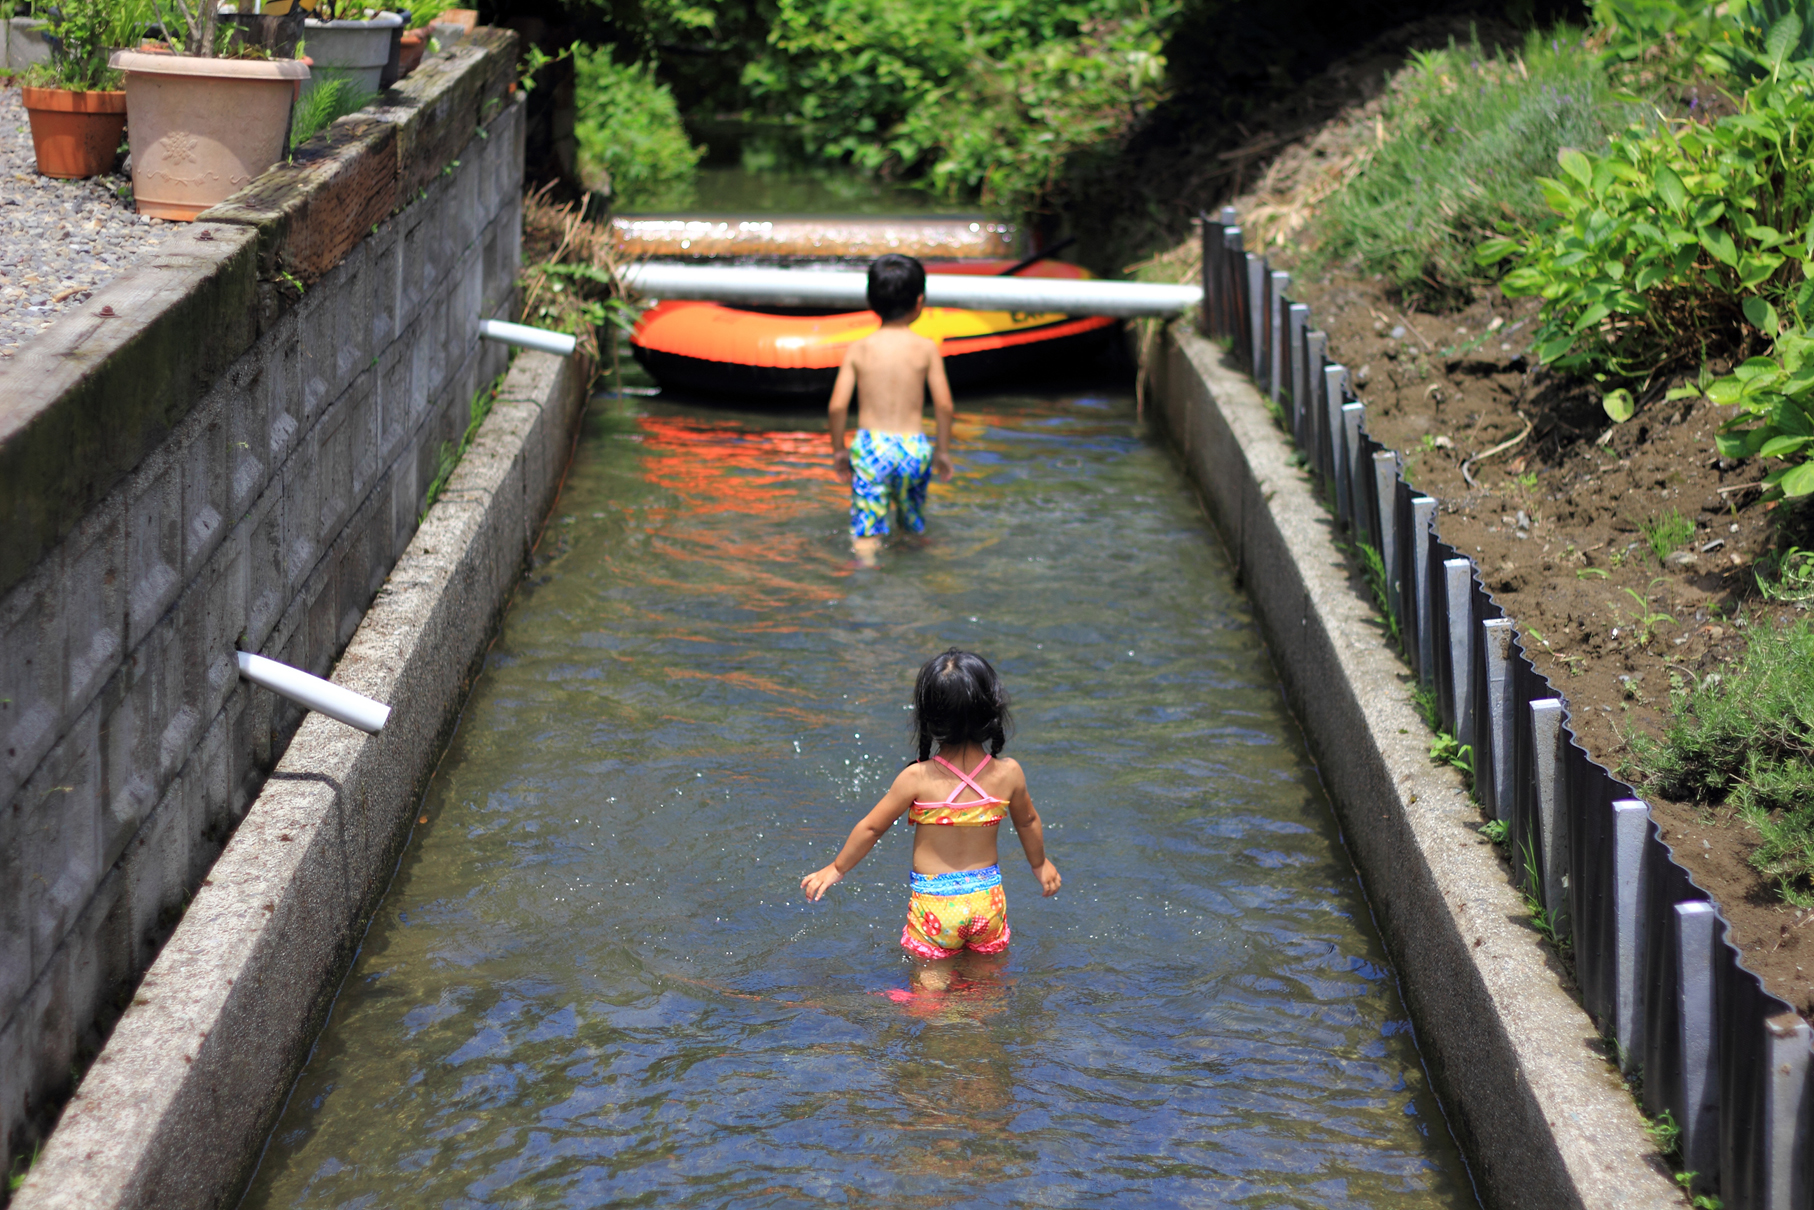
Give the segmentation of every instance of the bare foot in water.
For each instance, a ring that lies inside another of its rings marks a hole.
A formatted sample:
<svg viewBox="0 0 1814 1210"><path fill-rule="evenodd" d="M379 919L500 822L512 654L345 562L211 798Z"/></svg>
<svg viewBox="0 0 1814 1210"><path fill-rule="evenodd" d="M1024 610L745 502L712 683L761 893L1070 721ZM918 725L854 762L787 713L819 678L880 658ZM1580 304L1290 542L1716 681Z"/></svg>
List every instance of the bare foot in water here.
<svg viewBox="0 0 1814 1210"><path fill-rule="evenodd" d="M852 542L853 553L859 565L865 568L874 568L879 566L879 558L883 543L879 537L853 537Z"/></svg>

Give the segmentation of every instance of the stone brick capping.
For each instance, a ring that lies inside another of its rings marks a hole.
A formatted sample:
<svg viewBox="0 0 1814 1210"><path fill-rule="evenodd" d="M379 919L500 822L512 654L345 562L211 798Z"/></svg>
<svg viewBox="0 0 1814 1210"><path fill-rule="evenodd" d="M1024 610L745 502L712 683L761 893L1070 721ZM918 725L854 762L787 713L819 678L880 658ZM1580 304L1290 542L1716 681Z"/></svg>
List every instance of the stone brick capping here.
<svg viewBox="0 0 1814 1210"><path fill-rule="evenodd" d="M511 318L520 255L524 106L508 92L516 71L516 36L484 28L422 66L376 105L337 123L232 199L204 215L0 367L0 1163L26 1150L104 1040L303 720L301 711L237 678L236 646L325 675L414 536L441 447L466 429L469 401L507 368L507 351L476 336L481 317ZM374 788L356 810L391 806ZM380 788L407 794L408 778Z"/></svg>

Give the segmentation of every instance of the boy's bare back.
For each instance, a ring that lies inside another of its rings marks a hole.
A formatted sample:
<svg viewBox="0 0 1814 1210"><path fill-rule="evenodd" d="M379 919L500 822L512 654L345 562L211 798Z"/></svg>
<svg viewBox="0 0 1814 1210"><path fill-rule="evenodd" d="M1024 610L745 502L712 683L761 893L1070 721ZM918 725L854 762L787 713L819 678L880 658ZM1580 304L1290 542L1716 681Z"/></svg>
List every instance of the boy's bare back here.
<svg viewBox="0 0 1814 1210"><path fill-rule="evenodd" d="M884 324L879 330L853 343L846 352L839 384L847 373L859 399L862 427L875 432L921 433L925 394L929 387L935 403L950 398L942 357L936 343L911 331L906 325Z"/></svg>

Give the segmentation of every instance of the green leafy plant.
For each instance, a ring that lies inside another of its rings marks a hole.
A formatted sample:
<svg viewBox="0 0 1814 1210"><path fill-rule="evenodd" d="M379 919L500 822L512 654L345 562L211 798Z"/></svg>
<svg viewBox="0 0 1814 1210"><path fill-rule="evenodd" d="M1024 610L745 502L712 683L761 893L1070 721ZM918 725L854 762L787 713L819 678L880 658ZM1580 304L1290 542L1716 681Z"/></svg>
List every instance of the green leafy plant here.
<svg viewBox="0 0 1814 1210"><path fill-rule="evenodd" d="M290 138L292 150L341 117L358 111L376 99L377 94L361 92L346 76L325 75L294 105Z"/></svg>
<svg viewBox="0 0 1814 1210"><path fill-rule="evenodd" d="M1814 98L1807 89L1773 78L1747 92L1740 111L1709 126L1686 122L1636 127L1615 138L1603 156L1565 147L1556 157L1562 173L1540 179L1552 216L1481 242L1475 256L1485 266L1513 262L1500 287L1509 295L1540 295L1544 301L1534 348L1540 361L1564 370L1641 382L1719 356L1742 357L1759 349L1778 313L1792 318L1813 301L1802 264L1814 255Z"/></svg>
<svg viewBox="0 0 1814 1210"><path fill-rule="evenodd" d="M22 1155L15 1158L7 1175L7 1188L9 1194L16 1193L21 1189L31 1169L35 1166L39 1153L39 1145L34 1145L29 1156Z"/></svg>
<svg viewBox="0 0 1814 1210"><path fill-rule="evenodd" d="M406 28L413 29L423 28L437 20L449 8L462 6L456 0L405 0L400 4L392 4L393 9L402 7L407 13Z"/></svg>
<svg viewBox="0 0 1814 1210"><path fill-rule="evenodd" d="M1523 881L1520 891L1524 902L1528 920L1532 927L1557 950L1567 952L1572 946L1572 942L1560 935L1555 927L1556 923L1542 903L1541 876L1533 847L1528 841L1522 847Z"/></svg>
<svg viewBox="0 0 1814 1210"><path fill-rule="evenodd" d="M1660 741L1635 732L1630 738L1637 767L1660 794L1679 800L1728 804L1740 811L1763 840L1750 859L1793 903L1814 903L1814 726L1814 630L1806 620L1778 631L1752 626L1745 654L1734 668L1671 688L1669 721Z"/></svg>
<svg viewBox="0 0 1814 1210"><path fill-rule="evenodd" d="M1365 579L1387 629L1388 634L1395 644L1401 641L1399 624L1390 602L1388 574L1379 551L1374 547L1364 542L1354 544L1354 550L1360 561Z"/></svg>
<svg viewBox="0 0 1814 1210"><path fill-rule="evenodd" d="M1629 120L1630 109L1616 101L1603 69L1579 48L1581 31L1562 26L1547 34L1532 33L1519 54L1488 52L1475 41L1413 56L1410 68L1397 75L1387 96L1381 129L1392 132L1357 176L1326 200L1316 226L1319 257L1355 261L1368 272L1383 273L1400 292L1434 305L1455 301L1466 288L1493 276L1473 259L1474 245L1507 219L1533 226L1545 216L1545 194L1537 182L1563 147L1599 147Z"/></svg>
<svg viewBox="0 0 1814 1210"><path fill-rule="evenodd" d="M1814 600L1814 551L1792 547L1787 551L1768 555L1758 561L1754 574L1759 591L1767 600L1791 603Z"/></svg>
<svg viewBox="0 0 1814 1210"><path fill-rule="evenodd" d="M1691 1195L1692 1184L1698 1175L1697 1172L1685 1171L1675 1173L1674 1178L1685 1194L1690 1194L1690 1205L1693 1210L1723 1210L1723 1200L1715 1195L1705 1194Z"/></svg>
<svg viewBox="0 0 1814 1210"><path fill-rule="evenodd" d="M575 50L577 120L575 129L579 144L582 174L594 191L611 196L618 207L648 207L689 204L696 167L704 151L689 140L671 91L657 80L652 63L620 64L613 60L610 46Z"/></svg>
<svg viewBox="0 0 1814 1210"><path fill-rule="evenodd" d="M1464 774L1471 789L1474 776L1473 751L1470 745L1462 744L1450 733L1443 731L1438 733L1429 746L1429 756L1433 762L1455 768Z"/></svg>
<svg viewBox="0 0 1814 1210"><path fill-rule="evenodd" d="M1654 609L1647 595L1640 594L1634 589L1622 586L1620 590L1632 598L1635 605L1629 617L1615 608L1614 615L1622 619L1621 626L1634 634L1635 645L1640 648L1648 646L1658 625L1665 623L1674 624L1675 619L1670 615ZM1662 580L1660 576L1647 587L1653 591Z"/></svg>
<svg viewBox="0 0 1814 1210"><path fill-rule="evenodd" d="M1502 846L1507 843L1509 836L1509 824L1504 820L1492 820L1480 826L1477 830L1479 834L1493 844Z"/></svg>
<svg viewBox="0 0 1814 1210"><path fill-rule="evenodd" d="M1681 1131L1670 1110L1665 1109L1661 1114L1645 1121L1645 1128L1658 1152L1666 1158L1672 1158L1679 1154Z"/></svg>
<svg viewBox="0 0 1814 1210"><path fill-rule="evenodd" d="M1767 495L1796 498L1814 492L1814 462L1810 462L1810 440L1814 438L1814 338L1798 326L1784 324L1774 307L1757 296L1745 299L1744 308L1761 330L1776 339L1769 353L1747 359L1728 375L1711 382L1707 394L1715 403L1737 405L1739 411L1716 436L1716 447L1724 458L1759 457L1783 459L1786 464L1773 469L1763 478ZM1798 310L1814 287L1814 281L1804 281L1797 295Z"/></svg>
<svg viewBox="0 0 1814 1210"><path fill-rule="evenodd" d="M151 12L144 0L61 0L46 13L45 34L53 49L50 62L29 67L24 74L26 84L78 91L97 91L121 88L121 74L107 66L112 49L136 44Z"/></svg>
<svg viewBox="0 0 1814 1210"><path fill-rule="evenodd" d="M498 379L475 393L469 405L469 423L458 443L443 442L438 453L437 470L426 491L418 523L425 519L444 489L454 470L463 458L495 403L497 392L503 380L501 374Z"/></svg>
<svg viewBox="0 0 1814 1210"><path fill-rule="evenodd" d="M957 0L939 7L910 0L777 0L768 53L746 66L741 80L753 97L795 117L812 153L916 184L950 200L975 200L1004 213L1039 207L1057 186L1066 158L1083 149L1117 145L1165 95L1164 36L1180 9L1178 0L1087 0L1061 5L1028 0Z"/></svg>
<svg viewBox="0 0 1814 1210"><path fill-rule="evenodd" d="M1671 508L1667 513L1659 514L1644 522L1639 523L1639 530L1656 559L1660 562L1670 554L1683 548L1692 540L1694 533L1694 524L1692 520L1681 515L1679 509Z"/></svg>

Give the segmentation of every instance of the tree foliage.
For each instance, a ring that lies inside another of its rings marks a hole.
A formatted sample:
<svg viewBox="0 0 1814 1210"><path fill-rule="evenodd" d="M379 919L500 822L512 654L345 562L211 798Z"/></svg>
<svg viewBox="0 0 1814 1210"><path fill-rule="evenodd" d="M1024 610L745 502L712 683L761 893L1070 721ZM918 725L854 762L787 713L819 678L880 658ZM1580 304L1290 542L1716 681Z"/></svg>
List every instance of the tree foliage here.
<svg viewBox="0 0 1814 1210"><path fill-rule="evenodd" d="M766 54L746 66L742 79L756 104L800 120L810 146L820 155L847 160L871 171L923 184L945 198L973 200L1007 211L1034 208L1051 191L1065 158L1080 148L1118 142L1164 94L1163 36L1179 8L1175 1L1141 5L1128 0L958 0L938 7L910 0L779 0Z"/></svg>
<svg viewBox="0 0 1814 1210"><path fill-rule="evenodd" d="M653 64L621 64L613 60L611 47L577 48L575 55L577 113L575 131L579 143L582 173L589 186L612 197L615 204L628 207L658 206L684 200L685 188L703 151L689 140L670 89L656 79Z"/></svg>

